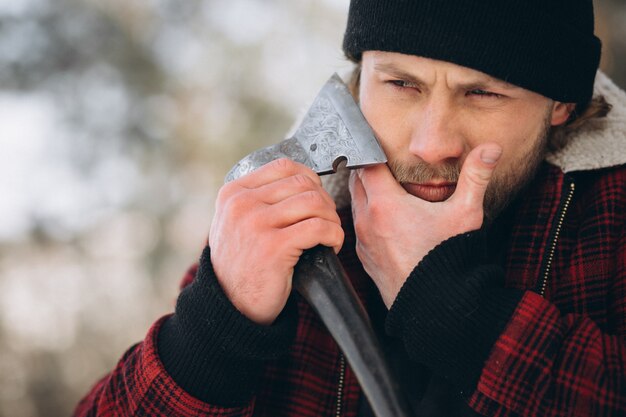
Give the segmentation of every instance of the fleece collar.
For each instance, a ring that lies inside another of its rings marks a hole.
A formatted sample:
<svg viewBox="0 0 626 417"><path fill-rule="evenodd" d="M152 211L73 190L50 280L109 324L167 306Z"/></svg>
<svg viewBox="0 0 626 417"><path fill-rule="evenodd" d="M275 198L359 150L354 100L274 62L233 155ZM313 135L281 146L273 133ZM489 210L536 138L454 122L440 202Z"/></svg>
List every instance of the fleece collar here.
<svg viewBox="0 0 626 417"><path fill-rule="evenodd" d="M586 171L626 164L626 93L617 86L602 72L597 72L594 88L594 96L603 95L612 108L607 117L591 122L569 135L566 145L558 151L547 155L546 160L550 163L560 168L565 172Z"/></svg>

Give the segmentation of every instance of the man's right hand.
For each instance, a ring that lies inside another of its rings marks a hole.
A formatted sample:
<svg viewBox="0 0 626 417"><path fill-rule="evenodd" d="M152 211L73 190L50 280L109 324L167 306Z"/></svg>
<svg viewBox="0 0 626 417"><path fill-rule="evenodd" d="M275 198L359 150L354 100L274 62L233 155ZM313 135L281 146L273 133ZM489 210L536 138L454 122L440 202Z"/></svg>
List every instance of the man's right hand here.
<svg viewBox="0 0 626 417"><path fill-rule="evenodd" d="M303 251L319 244L334 248L337 253L343 242L344 235L333 199L325 191L317 174L304 165L285 159L278 159L247 175L226 184L219 191L209 237L212 264L219 282L227 296L240 312L256 323L270 325L283 309L291 291L294 267Z"/></svg>

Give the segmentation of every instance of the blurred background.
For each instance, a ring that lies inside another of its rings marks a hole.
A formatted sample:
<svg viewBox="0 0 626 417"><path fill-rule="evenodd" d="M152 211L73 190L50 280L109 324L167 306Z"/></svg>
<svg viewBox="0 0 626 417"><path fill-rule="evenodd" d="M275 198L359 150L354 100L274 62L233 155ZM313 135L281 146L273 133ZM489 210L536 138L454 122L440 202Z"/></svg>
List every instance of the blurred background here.
<svg viewBox="0 0 626 417"><path fill-rule="evenodd" d="M0 0L0 417L67 416L87 389L113 366L128 346L142 339L152 322L173 309L181 275L199 256L208 233L216 192L229 168L248 152L281 139L299 112L303 111L330 74L349 70L340 48L349 0L183 0ZM597 32L604 42L603 68L622 87L626 86L626 4L621 0L597 0Z"/></svg>

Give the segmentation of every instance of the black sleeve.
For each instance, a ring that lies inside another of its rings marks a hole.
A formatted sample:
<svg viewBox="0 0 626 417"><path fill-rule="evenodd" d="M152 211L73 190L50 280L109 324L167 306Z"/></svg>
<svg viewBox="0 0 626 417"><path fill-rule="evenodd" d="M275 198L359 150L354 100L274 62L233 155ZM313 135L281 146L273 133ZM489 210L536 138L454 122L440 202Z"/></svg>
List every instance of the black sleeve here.
<svg viewBox="0 0 626 417"><path fill-rule="evenodd" d="M210 259L210 250L207 246L202 255L195 281L182 291L177 301L175 312L164 324L158 336L158 347L159 355L167 371L178 385L194 397L211 404L232 407L246 404L252 398L264 361L274 359L286 352L295 336L297 321L297 304L292 295L285 309L271 326L258 325L247 318L234 307L223 291L215 276Z"/></svg>
<svg viewBox="0 0 626 417"><path fill-rule="evenodd" d="M458 387L462 393L470 393L474 391L484 363L497 339L509 320L522 296L522 291L503 288L504 272L501 267L486 261L484 237L482 232L478 231L455 236L445 241L431 251L414 269L401 289L388 314L385 325L387 334L401 338L411 359L426 366Z"/></svg>

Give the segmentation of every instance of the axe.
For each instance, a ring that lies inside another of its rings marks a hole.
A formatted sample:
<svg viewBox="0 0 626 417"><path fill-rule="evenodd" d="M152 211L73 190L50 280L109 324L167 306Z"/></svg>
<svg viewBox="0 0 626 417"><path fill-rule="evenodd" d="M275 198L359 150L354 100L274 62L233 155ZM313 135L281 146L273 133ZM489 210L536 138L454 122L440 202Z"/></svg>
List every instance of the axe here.
<svg viewBox="0 0 626 417"><path fill-rule="evenodd" d="M330 248L319 245L304 252L295 268L293 280L293 285L319 316L345 355L377 417L410 417L409 410L387 364L366 312L337 257ZM236 179L275 159L287 158L306 165L320 175L334 173L341 161L346 161L346 167L352 169L386 162L386 158L371 129L346 86L335 73L324 86L309 109L294 136L279 143L256 151L239 161L226 176L226 182Z"/></svg>

